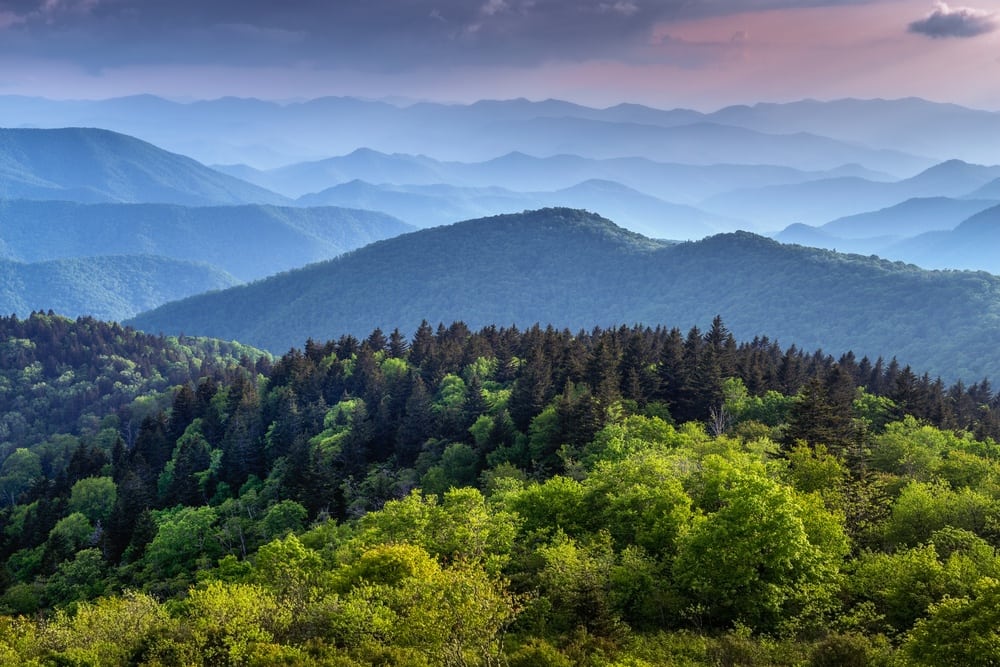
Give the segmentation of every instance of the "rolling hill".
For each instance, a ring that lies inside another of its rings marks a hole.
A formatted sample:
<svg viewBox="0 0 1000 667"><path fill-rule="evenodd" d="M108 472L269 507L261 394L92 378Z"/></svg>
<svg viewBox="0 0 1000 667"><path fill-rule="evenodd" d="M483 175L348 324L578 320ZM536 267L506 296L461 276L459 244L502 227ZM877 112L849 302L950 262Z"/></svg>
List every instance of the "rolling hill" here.
<svg viewBox="0 0 1000 667"><path fill-rule="evenodd" d="M280 195L206 167L190 158L169 152L133 137L105 130L88 128L36 129L0 129L0 199L65 200L83 202L155 202L194 205L261 203L278 204L289 201Z"/></svg>
<svg viewBox="0 0 1000 667"><path fill-rule="evenodd" d="M344 256L250 285L187 299L136 317L131 324L150 332L183 332L240 341L278 351L302 344L306 338L325 339L347 333L364 336L374 328L413 330L423 318L433 322L460 319L475 327L492 323L529 325L538 321L572 329L637 322L678 326L703 325L719 313L738 337L746 339L764 333L808 349L820 347L838 354L849 349L860 355L898 355L900 360L943 377L975 379L1000 373L994 343L1000 333L1000 278L983 273L928 272L909 265L782 244L748 233L723 234L696 242L673 244L648 240L593 214L565 209L549 209L440 226L376 243Z"/></svg>
<svg viewBox="0 0 1000 667"><path fill-rule="evenodd" d="M0 258L0 312L13 313L23 317L34 311L54 311L61 315L72 317L88 315L101 319L119 321L160 304L195 294L230 287L238 282L234 277L207 265L150 256L103 256L99 257L64 259L26 264Z"/></svg>
<svg viewBox="0 0 1000 667"><path fill-rule="evenodd" d="M70 202L17 200L0 202L0 257L26 262L104 255L153 255L213 265L245 282L335 256L374 241L410 231L411 227L385 214L329 207L297 208L261 205L194 207L164 204L82 204Z"/></svg>

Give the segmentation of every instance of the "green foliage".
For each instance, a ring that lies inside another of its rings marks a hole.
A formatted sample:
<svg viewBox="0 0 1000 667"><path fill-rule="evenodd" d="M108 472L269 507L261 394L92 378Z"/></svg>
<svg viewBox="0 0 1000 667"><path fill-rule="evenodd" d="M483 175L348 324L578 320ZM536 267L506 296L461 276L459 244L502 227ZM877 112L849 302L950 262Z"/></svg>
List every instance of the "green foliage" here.
<svg viewBox="0 0 1000 667"><path fill-rule="evenodd" d="M720 465L707 484L715 487L709 494L715 507L695 518L690 530L679 539L678 555L673 568L677 583L698 608L707 610L709 618L724 624L736 622L767 631L828 611L836 591L836 580L841 561L846 554L847 544L839 519L787 488L754 471Z"/></svg>
<svg viewBox="0 0 1000 667"><path fill-rule="evenodd" d="M29 488L33 482L42 477L42 469L39 457L34 452L22 447L17 449L7 457L0 469L0 489L6 502L13 505L20 494Z"/></svg>
<svg viewBox="0 0 1000 667"><path fill-rule="evenodd" d="M1000 657L1000 637L997 632L1000 627L1000 582L991 578L985 578L979 581L969 597L948 598L931 607L929 616L917 622L906 641L905 648L908 656L916 665L955 666L983 666L996 664Z"/></svg>
<svg viewBox="0 0 1000 667"><path fill-rule="evenodd" d="M171 510L165 510L155 514L156 532L143 558L146 579L168 582L181 575L188 575L196 569L205 569L221 555L219 544L214 538L214 525L218 517L215 509L208 507L181 507Z"/></svg>
<svg viewBox="0 0 1000 667"><path fill-rule="evenodd" d="M717 321L708 335L623 328L573 335L565 331L423 327L409 349L397 333L305 345L274 362L244 360L239 368L167 346L162 353L203 376L173 389L144 394L74 434L48 434L7 458L0 476L29 481L0 508L4 613L33 615L31 621L0 617L0 658L14 664L469 664L718 665L888 664L905 658L896 648L952 599L973 605L980 584L1000 577L997 447L989 387L943 388L892 370L761 344L726 344ZM127 613L130 586L156 595L155 613L119 647L93 644L74 629L77 610ZM790 420L804 418L800 388L814 376L823 379L811 399L816 414L838 414L826 426L848 425L851 438L835 443L789 441ZM101 368L129 388L160 371L143 355L107 354ZM893 392L909 382L907 407L889 406L875 391L892 377ZM58 362L40 358L16 371L37 385ZM37 343L7 345L12 358L50 347L43 335ZM30 324L44 332L70 324L44 315ZM97 329L116 336L157 349L158 341ZM920 416L878 423L910 409ZM701 415L676 426L671 415ZM977 433L954 430L965 419Z"/></svg>
<svg viewBox="0 0 1000 667"><path fill-rule="evenodd" d="M81 513L93 524L107 520L115 506L117 495L117 489L111 477L93 477L80 480L72 486L68 508L70 512Z"/></svg>

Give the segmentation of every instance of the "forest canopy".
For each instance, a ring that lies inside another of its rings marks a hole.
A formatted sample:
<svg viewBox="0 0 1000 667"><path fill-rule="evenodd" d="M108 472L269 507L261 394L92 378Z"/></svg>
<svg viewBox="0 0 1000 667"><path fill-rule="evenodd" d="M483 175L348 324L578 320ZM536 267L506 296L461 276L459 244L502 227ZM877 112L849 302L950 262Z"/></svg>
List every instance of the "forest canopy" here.
<svg viewBox="0 0 1000 667"><path fill-rule="evenodd" d="M421 325L410 339L395 331L307 344L277 359L217 342L150 337L115 325L36 314L26 320L4 319L4 390L23 411L62 404L66 372L122 384L114 403L71 403L49 424L39 415L8 440L0 470L3 577L0 661L15 664L138 664L717 665L988 664L999 659L995 627L1000 513L1000 406L988 382L950 386L891 361L783 349L766 337L738 343L719 317L704 330L630 327L584 331Z"/></svg>

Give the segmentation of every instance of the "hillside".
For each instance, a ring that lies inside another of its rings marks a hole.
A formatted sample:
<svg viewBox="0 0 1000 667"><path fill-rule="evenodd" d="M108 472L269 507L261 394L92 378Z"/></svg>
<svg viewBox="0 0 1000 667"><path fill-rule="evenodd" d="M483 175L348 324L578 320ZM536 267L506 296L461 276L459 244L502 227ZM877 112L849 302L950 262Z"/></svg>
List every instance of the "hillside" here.
<svg viewBox="0 0 1000 667"><path fill-rule="evenodd" d="M992 345L998 333L994 318L1000 311L1000 279L986 274L923 271L914 266L781 244L747 233L724 234L697 242L674 245L647 240L593 214L564 209L549 209L459 223L382 241L339 258L257 283L168 305L133 319L135 326L151 332L181 331L240 341L273 350L287 349L308 337L322 339L344 332L360 335L376 327L412 331L423 318L433 322L460 319L474 327L491 323L527 325L538 322L574 329L630 322L696 324L722 312L735 335L748 340L764 331L788 344L871 355L894 355L920 369L949 378L975 379L1000 373Z"/></svg>
<svg viewBox="0 0 1000 667"><path fill-rule="evenodd" d="M192 295L233 286L239 282L232 276L212 266L153 256L110 256L62 259L28 264L0 259L0 312L25 317L33 311L54 311L61 315L72 317L89 315L101 319L119 321L156 306Z"/></svg>
<svg viewBox="0 0 1000 667"><path fill-rule="evenodd" d="M36 451L47 451L48 464L68 461L70 436L95 437L99 429L106 429L99 441L107 447L118 437L133 440L145 415L169 405L173 388L209 375L226 376L243 362L249 366L268 355L249 347L192 337L168 338L152 336L86 316L75 320L51 314L33 313L23 318L0 316L0 457L5 458L17 447L34 447L57 433L57 441Z"/></svg>
<svg viewBox="0 0 1000 667"><path fill-rule="evenodd" d="M87 204L20 200L0 202L0 257L26 262L103 255L153 255L213 265L245 282L335 256L377 240L397 235L413 229L400 221L380 213L328 207L299 208L258 205L195 207L161 204Z"/></svg>
<svg viewBox="0 0 1000 667"><path fill-rule="evenodd" d="M0 129L0 199L52 199L85 202L157 202L193 205L258 203L278 204L288 201L283 196L213 170L187 157L169 152L133 137L104 130L88 128L36 129Z"/></svg>
<svg viewBox="0 0 1000 667"><path fill-rule="evenodd" d="M1000 406L987 383L947 386L898 365L779 346L767 337L737 343L720 317L699 328L595 327L577 334L552 328L421 326L411 339L381 332L304 345L273 361L250 349L210 341L146 336L121 326L35 314L27 320L0 318L0 550L4 665L450 665L769 665L780 667L980 665L983 630L997 611L997 504L992 493L999 471Z"/></svg>

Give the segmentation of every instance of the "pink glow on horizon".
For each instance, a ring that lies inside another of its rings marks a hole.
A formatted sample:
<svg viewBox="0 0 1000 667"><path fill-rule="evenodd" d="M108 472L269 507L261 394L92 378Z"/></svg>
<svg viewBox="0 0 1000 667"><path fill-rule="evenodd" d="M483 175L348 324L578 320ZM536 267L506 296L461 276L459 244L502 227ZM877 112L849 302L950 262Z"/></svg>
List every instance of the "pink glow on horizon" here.
<svg viewBox="0 0 1000 667"><path fill-rule="evenodd" d="M1000 110L1000 32L964 39L932 39L906 32L908 24L932 11L935 3L924 0L891 0L862 5L749 12L722 17L657 25L654 39L629 62L623 59L570 63L551 63L532 68L454 66L392 74L323 69L305 64L295 68L188 65L158 65L123 67L92 72L66 62L38 61L7 63L0 69L0 92L66 98L99 98L141 93L193 98L213 98L228 95L281 99L347 94L374 98L390 96L465 102L486 98L562 98L598 107L631 101L662 107L686 106L708 111L729 104L763 101L914 96ZM1000 15L1000 0L970 0L951 4L965 4Z"/></svg>

